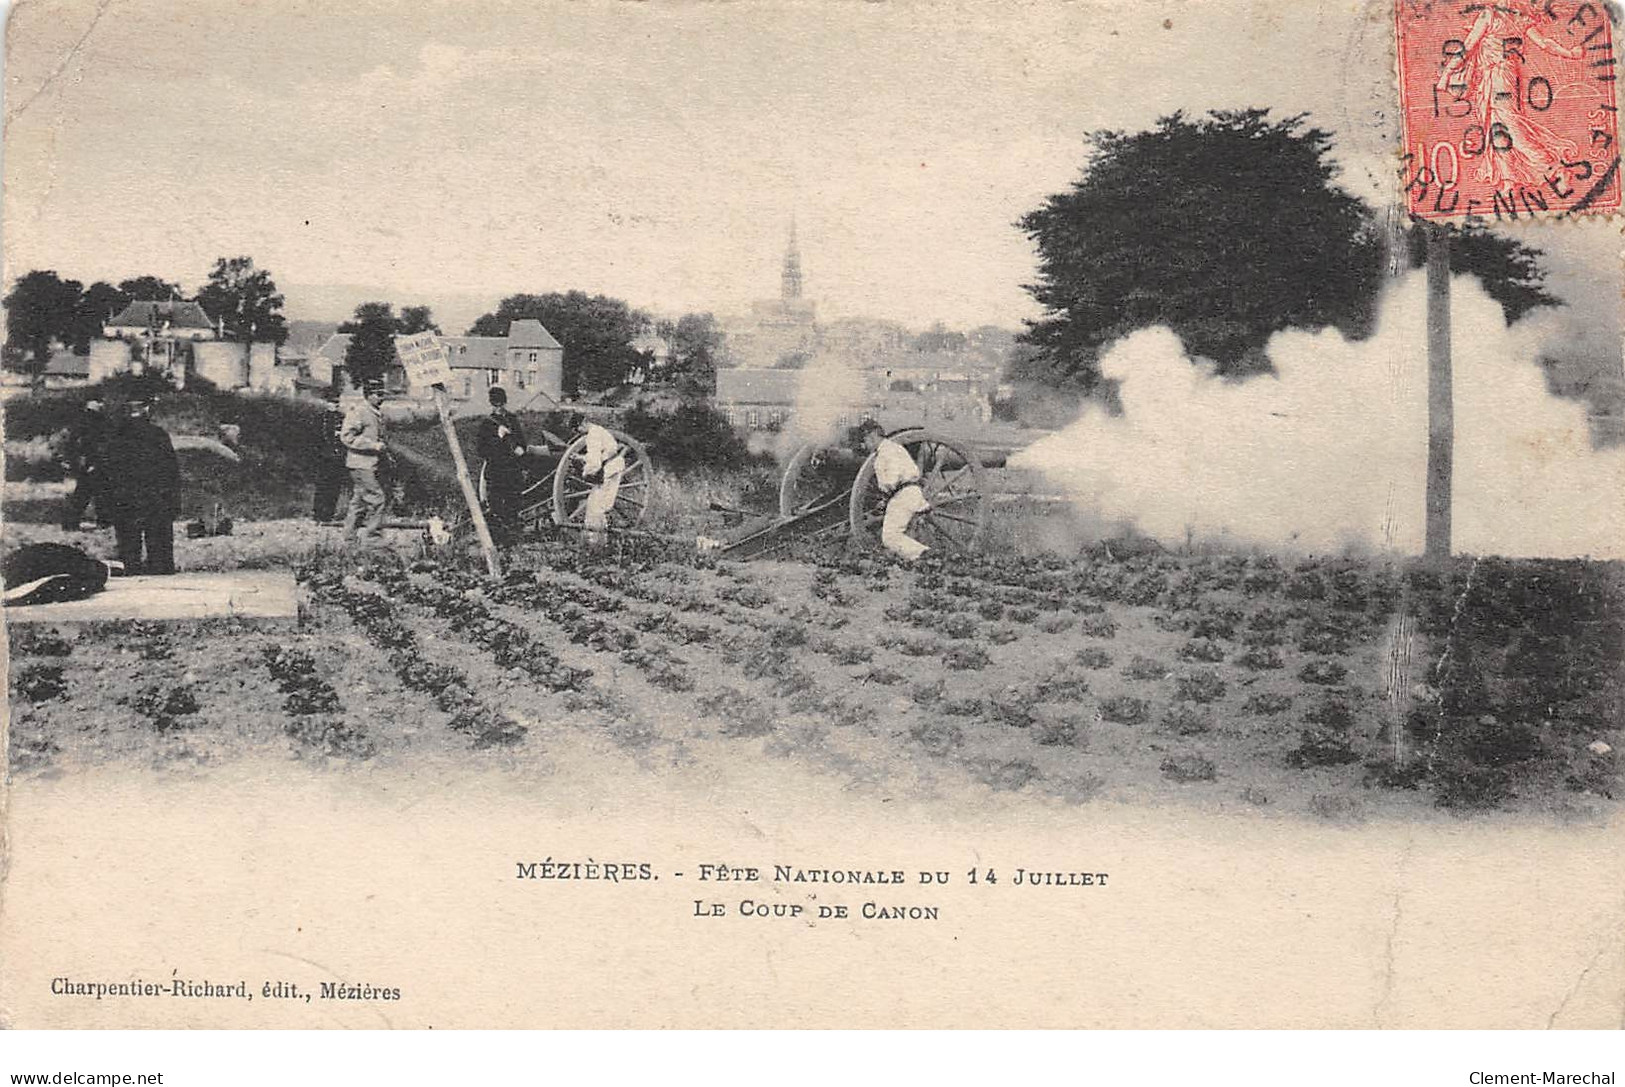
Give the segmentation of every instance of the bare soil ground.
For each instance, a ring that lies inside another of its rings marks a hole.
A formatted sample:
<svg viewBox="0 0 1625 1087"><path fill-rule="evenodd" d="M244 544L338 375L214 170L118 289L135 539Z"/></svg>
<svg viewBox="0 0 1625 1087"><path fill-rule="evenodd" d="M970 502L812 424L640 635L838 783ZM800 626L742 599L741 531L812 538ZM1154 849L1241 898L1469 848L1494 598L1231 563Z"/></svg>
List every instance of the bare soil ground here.
<svg viewBox="0 0 1625 1087"><path fill-rule="evenodd" d="M190 768L263 755L337 767L465 760L524 774L550 771L550 750L587 748L647 768L787 759L860 791L905 795L1029 793L1059 803L1169 803L1298 814L1333 822L1497 807L1586 820L1615 812L1621 736L1622 578L1614 565L1463 560L1443 575L1376 562L1092 549L1074 558L968 558L910 570L873 557L834 552L748 565L712 562L653 544L625 542L605 558L583 556L570 541L537 541L511 554L503 583L489 583L469 556L421 556L402 532L398 552L343 556L335 531L293 521L240 525L234 537L179 542L183 568L295 565L310 599L295 632L224 623L12 631L10 765L16 775L52 775L105 764ZM7 525L7 540L61 537L52 527Z"/></svg>

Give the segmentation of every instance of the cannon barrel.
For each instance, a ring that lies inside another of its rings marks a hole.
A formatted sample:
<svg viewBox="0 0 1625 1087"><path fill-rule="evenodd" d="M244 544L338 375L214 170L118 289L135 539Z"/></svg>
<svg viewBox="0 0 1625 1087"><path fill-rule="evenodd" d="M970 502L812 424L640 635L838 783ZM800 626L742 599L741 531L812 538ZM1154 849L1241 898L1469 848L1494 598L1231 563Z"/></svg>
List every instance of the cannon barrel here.
<svg viewBox="0 0 1625 1087"><path fill-rule="evenodd" d="M979 466L985 469L997 469L1004 468L1013 451L1006 448L973 448L966 450L966 454L975 458ZM963 459L945 449L940 449L938 455L941 468L950 469L962 467L964 463Z"/></svg>

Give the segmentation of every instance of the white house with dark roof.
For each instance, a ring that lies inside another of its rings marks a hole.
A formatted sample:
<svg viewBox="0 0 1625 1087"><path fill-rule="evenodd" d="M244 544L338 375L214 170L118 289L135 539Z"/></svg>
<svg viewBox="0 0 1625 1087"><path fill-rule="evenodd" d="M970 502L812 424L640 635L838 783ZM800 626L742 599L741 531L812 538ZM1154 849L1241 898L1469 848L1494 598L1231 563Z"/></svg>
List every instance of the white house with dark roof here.
<svg viewBox="0 0 1625 1087"><path fill-rule="evenodd" d="M528 319L512 321L505 337L441 336L437 339L446 349L454 380L446 392L456 402L482 402L489 388L498 384L506 388L516 406L535 396L540 400L558 402L562 396L563 374L563 347L538 320ZM310 378L330 384L342 370L351 335L335 332L310 358ZM385 375L386 392L392 395L429 400L432 390L408 388L403 368L397 362Z"/></svg>
<svg viewBox="0 0 1625 1087"><path fill-rule="evenodd" d="M103 326L103 335L110 339L133 339L149 337L194 340L210 340L218 337L217 328L199 303L192 301L174 300L170 301L133 301Z"/></svg>
<svg viewBox="0 0 1625 1087"><path fill-rule="evenodd" d="M223 388L235 388L250 384L250 375L256 366L261 369L275 357L275 345L268 343L245 345L221 341L218 328L198 302L178 300L133 301L103 325L101 337L91 342L88 365L90 380L95 381L138 367L157 367L169 373L193 373Z"/></svg>

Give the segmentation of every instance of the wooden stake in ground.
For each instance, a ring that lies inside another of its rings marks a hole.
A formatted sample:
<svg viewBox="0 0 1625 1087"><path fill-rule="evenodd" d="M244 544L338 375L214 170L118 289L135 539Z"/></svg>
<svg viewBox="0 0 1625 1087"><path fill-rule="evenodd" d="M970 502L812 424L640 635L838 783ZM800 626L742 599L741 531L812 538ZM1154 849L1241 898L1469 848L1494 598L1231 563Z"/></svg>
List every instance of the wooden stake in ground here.
<svg viewBox="0 0 1625 1087"><path fill-rule="evenodd" d="M409 385L416 387L431 387L443 430L454 461L457 477L491 577L496 579L501 577L500 561L453 425L445 387L452 377L444 349L434 334L425 332L411 336L397 337L395 347L406 371Z"/></svg>
<svg viewBox="0 0 1625 1087"><path fill-rule="evenodd" d="M1449 227L1442 224L1422 224L1427 236L1427 320L1429 433L1426 488L1426 519L1424 557L1431 562L1447 563L1452 551L1453 405L1451 345L1450 254Z"/></svg>

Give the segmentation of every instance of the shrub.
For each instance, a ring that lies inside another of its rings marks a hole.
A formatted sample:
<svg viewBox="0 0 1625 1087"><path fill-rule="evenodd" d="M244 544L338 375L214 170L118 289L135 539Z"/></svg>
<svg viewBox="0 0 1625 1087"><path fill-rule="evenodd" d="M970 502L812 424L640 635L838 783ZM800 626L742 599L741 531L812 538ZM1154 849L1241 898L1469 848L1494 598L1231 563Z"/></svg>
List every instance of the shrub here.
<svg viewBox="0 0 1625 1087"><path fill-rule="evenodd" d="M1164 758L1160 768L1164 776L1171 780L1183 783L1213 781L1217 776L1215 765L1211 760L1199 754L1186 754Z"/></svg>
<svg viewBox="0 0 1625 1087"><path fill-rule="evenodd" d="M1032 694L1036 701L1074 702L1080 700L1090 689L1089 681L1087 677L1064 670L1051 675L1042 681Z"/></svg>
<svg viewBox="0 0 1625 1087"><path fill-rule="evenodd" d="M1231 608L1217 608L1199 614L1190 626L1193 637L1226 640L1232 639L1243 615L1239 610Z"/></svg>
<svg viewBox="0 0 1625 1087"><path fill-rule="evenodd" d="M1164 716L1163 725L1168 730L1184 736L1200 734L1211 730L1213 722L1210 714L1196 709L1187 703L1180 703L1171 708Z"/></svg>
<svg viewBox="0 0 1625 1087"><path fill-rule="evenodd" d="M1353 712L1346 699L1329 694L1321 703L1304 716L1310 723L1324 726L1336 730L1347 730L1354 722Z"/></svg>
<svg viewBox="0 0 1625 1087"><path fill-rule="evenodd" d="M1342 765L1356 761L1358 757L1352 749L1348 736L1343 732L1320 729L1311 729L1302 731L1299 745L1287 755L1289 765L1299 768Z"/></svg>
<svg viewBox="0 0 1625 1087"><path fill-rule="evenodd" d="M977 645L961 645L950 647L943 657L944 663L948 668L955 670L981 670L991 663L991 659L986 651Z"/></svg>
<svg viewBox="0 0 1625 1087"><path fill-rule="evenodd" d="M1346 821L1358 817L1360 810L1359 801L1355 798L1333 794L1324 794L1318 793L1312 795L1308 802L1309 811L1318 817L1331 821Z"/></svg>
<svg viewBox="0 0 1625 1087"><path fill-rule="evenodd" d="M30 664L15 671L12 677L12 689L17 696L32 704L38 704L61 697L67 692L63 667L58 665Z"/></svg>
<svg viewBox="0 0 1625 1087"><path fill-rule="evenodd" d="M873 660L873 649L864 645L853 643L835 645L830 655L839 664L848 666L867 663Z"/></svg>
<svg viewBox="0 0 1625 1087"><path fill-rule="evenodd" d="M1287 621L1286 616L1278 610L1266 606L1258 609L1249 619L1247 625L1249 629L1262 631L1277 630L1284 626Z"/></svg>
<svg viewBox="0 0 1625 1087"><path fill-rule="evenodd" d="M1116 625L1109 615L1101 614L1099 615L1084 615L1080 617L1079 628L1080 633L1090 637L1109 639L1115 637L1117 630Z"/></svg>
<svg viewBox="0 0 1625 1087"><path fill-rule="evenodd" d="M1286 594L1290 599L1301 600L1319 600L1325 598L1326 590L1324 579L1317 573L1310 571L1297 574L1286 584Z"/></svg>
<svg viewBox="0 0 1625 1087"><path fill-rule="evenodd" d="M1338 661L1311 661L1299 670L1299 678L1306 682L1329 686L1341 683L1347 677L1347 668Z"/></svg>
<svg viewBox="0 0 1625 1087"><path fill-rule="evenodd" d="M375 754L376 746L363 729L348 724L341 720L327 717L299 716L284 724L284 733L303 746L316 749L319 753L333 757L368 758Z"/></svg>
<svg viewBox="0 0 1625 1087"><path fill-rule="evenodd" d="M1276 670L1284 668L1284 662L1279 652L1272 648L1255 646L1238 655L1235 663L1245 668L1256 671Z"/></svg>
<svg viewBox="0 0 1625 1087"><path fill-rule="evenodd" d="M1179 676L1176 681L1175 698L1180 701L1200 703L1212 703L1222 698L1227 690L1227 685L1217 673L1211 670L1203 670Z"/></svg>
<svg viewBox="0 0 1625 1087"><path fill-rule="evenodd" d="M1182 659L1213 663L1222 662L1225 658L1226 652L1223 646L1209 638L1199 637L1183 645L1178 654Z"/></svg>
<svg viewBox="0 0 1625 1087"><path fill-rule="evenodd" d="M1162 680L1172 674L1170 669L1161 662L1142 655L1136 655L1124 669L1123 673L1126 678L1137 680Z"/></svg>
<svg viewBox="0 0 1625 1087"><path fill-rule="evenodd" d="M908 734L930 754L937 756L945 756L963 744L963 731L956 725L949 722L934 719L914 725Z"/></svg>
<svg viewBox="0 0 1625 1087"><path fill-rule="evenodd" d="M1074 654L1073 662L1080 667L1091 669L1102 669L1110 667L1113 659L1109 653L1097 647L1087 647Z"/></svg>
<svg viewBox="0 0 1625 1087"><path fill-rule="evenodd" d="M1032 710L1032 700L1027 693L1015 688L1009 688L986 699L984 703L984 712L990 721L999 725L1026 729L1034 723L1035 716Z"/></svg>
<svg viewBox="0 0 1625 1087"><path fill-rule="evenodd" d="M28 625L19 624L9 627L10 651L13 657L25 656L64 657L72 653L72 645L48 628L41 630Z"/></svg>
<svg viewBox="0 0 1625 1087"><path fill-rule="evenodd" d="M1103 720L1119 724L1132 725L1143 723L1149 715L1149 704L1146 700L1132 696L1118 695L1107 699L1101 703L1100 710Z"/></svg>
<svg viewBox="0 0 1625 1087"><path fill-rule="evenodd" d="M1249 697L1243 705L1243 712L1260 715L1272 715L1284 712L1291 707L1292 701L1290 696L1275 693L1261 692Z"/></svg>
<svg viewBox="0 0 1625 1087"><path fill-rule="evenodd" d="M1039 744L1045 746L1075 746L1079 737L1079 729L1076 720L1068 717L1045 718L1038 721L1033 733L1034 740Z"/></svg>
<svg viewBox="0 0 1625 1087"><path fill-rule="evenodd" d="M976 618L966 613L956 612L945 616L937 625L936 629L946 636L953 639L964 639L974 637L980 629L980 625Z"/></svg>
<svg viewBox="0 0 1625 1087"><path fill-rule="evenodd" d="M159 731L166 731L183 726L182 719L195 715L200 709L191 687L182 684L167 689L160 685L151 685L141 690L132 701L132 706L139 712L148 717Z"/></svg>
<svg viewBox="0 0 1625 1087"><path fill-rule="evenodd" d="M910 693L912 700L916 703L922 705L934 705L942 700L946 686L945 680L939 678L933 682L923 682L914 686Z"/></svg>
<svg viewBox="0 0 1625 1087"><path fill-rule="evenodd" d="M1322 626L1306 628L1298 642L1298 646L1303 652L1319 655L1339 655L1347 652L1350 644L1347 636L1340 630Z"/></svg>
<svg viewBox="0 0 1625 1087"><path fill-rule="evenodd" d="M1076 621L1073 616L1062 614L1048 615L1039 621L1039 627L1041 631L1051 634L1059 634L1070 628Z"/></svg>
<svg viewBox="0 0 1625 1087"><path fill-rule="evenodd" d="M997 761L984 760L974 765L973 771L978 779L996 791L1016 791L1042 776L1035 765L1022 760Z"/></svg>
<svg viewBox="0 0 1625 1087"><path fill-rule="evenodd" d="M694 399L668 411L651 410L639 405L622 414L621 429L644 442L661 466L681 474L697 469L735 469L769 459L751 454L745 440L723 415L704 401Z"/></svg>
<svg viewBox="0 0 1625 1087"><path fill-rule="evenodd" d="M723 721L722 733L727 736L745 738L765 735L774 730L774 716L756 699L734 688L724 687L713 694L699 698L697 703L703 711Z"/></svg>

